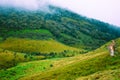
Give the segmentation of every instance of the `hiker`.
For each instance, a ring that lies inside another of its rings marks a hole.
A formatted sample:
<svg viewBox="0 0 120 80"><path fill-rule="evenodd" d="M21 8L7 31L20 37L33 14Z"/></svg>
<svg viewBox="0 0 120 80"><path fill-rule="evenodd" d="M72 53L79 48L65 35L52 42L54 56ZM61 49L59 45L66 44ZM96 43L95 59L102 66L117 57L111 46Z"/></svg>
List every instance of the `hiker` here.
<svg viewBox="0 0 120 80"><path fill-rule="evenodd" d="M113 39L112 42L108 47L109 51L110 51L110 55L113 56L114 56L115 46L115 41Z"/></svg>

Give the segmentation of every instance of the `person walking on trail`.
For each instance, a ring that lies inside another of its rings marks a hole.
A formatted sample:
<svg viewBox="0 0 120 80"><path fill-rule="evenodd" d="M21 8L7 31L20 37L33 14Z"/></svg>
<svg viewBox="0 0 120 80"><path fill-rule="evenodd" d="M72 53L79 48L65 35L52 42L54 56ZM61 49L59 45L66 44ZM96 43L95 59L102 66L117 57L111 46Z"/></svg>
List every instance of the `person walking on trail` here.
<svg viewBox="0 0 120 80"><path fill-rule="evenodd" d="M114 56L115 46L115 41L113 39L111 43L108 47L109 51L110 51L110 55L113 56Z"/></svg>

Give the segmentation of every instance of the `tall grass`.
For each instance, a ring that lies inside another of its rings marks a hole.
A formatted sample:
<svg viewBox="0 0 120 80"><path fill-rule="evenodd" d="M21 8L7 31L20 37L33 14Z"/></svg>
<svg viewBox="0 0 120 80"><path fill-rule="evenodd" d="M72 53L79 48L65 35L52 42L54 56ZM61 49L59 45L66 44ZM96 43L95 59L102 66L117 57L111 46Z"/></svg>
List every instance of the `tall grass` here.
<svg viewBox="0 0 120 80"><path fill-rule="evenodd" d="M106 44L94 51L92 51L88 53L79 55L74 57L58 59L50 59L42 61L29 62L27 63L19 64L18 66L8 69L5 71L1 71L0 74L0 79L8 79L12 80L16 79L25 80L73 80L77 79L80 80L89 79L91 80L102 79L104 80L103 77L106 77L105 79L108 79L119 80L119 71L117 71L120 67L120 53L117 49L119 48L120 39L117 39L116 42L117 45L116 50L117 54L114 54L117 56L111 57L109 54L109 52L106 47L111 43L108 43ZM108 74L105 72L110 72L110 74L106 75ZM100 76L104 76L102 77L100 79ZM99 75L98 72L101 72ZM116 75L114 78L113 75ZM112 78L106 78L109 77L111 77ZM9 73L8 74L8 75L5 74ZM33 76L32 74L33 72ZM93 75L91 75L92 73ZM90 77L92 76L92 78ZM10 77L7 77L8 76ZM84 77L85 76L87 77Z"/></svg>
<svg viewBox="0 0 120 80"><path fill-rule="evenodd" d="M81 60L76 60L74 61L70 64L63 66L59 67L59 68L48 71L42 73L36 74L33 76L28 77L24 78L21 78L21 80L33 80L31 79L38 80L43 80L41 79L46 80L52 79L55 80L74 80L79 77L87 76L91 74L93 74L99 71L111 70L115 70L120 68L120 60L119 62L120 58L119 60L120 54L119 50L117 55L116 53L116 56L112 57L110 56L108 51L106 47L109 43L107 43L107 44L96 50L86 54L87 55L83 57L86 58L82 60L80 59ZM120 76L116 76L118 77L116 79L114 77L114 80L118 80L120 79L118 78ZM82 56L82 55L78 57L80 58L84 56ZM117 43L119 43L120 43L120 42L117 41L116 39ZM117 74L115 75L119 75L117 71ZM119 48L119 46L116 47ZM100 55L95 55L98 54Z"/></svg>
<svg viewBox="0 0 120 80"><path fill-rule="evenodd" d="M2 69L6 69L17 65L18 63L30 61L36 60L40 60L46 58L43 56L36 56L28 55L24 53L20 53L7 50L3 49L0 49L0 71Z"/></svg>
<svg viewBox="0 0 120 80"><path fill-rule="evenodd" d="M27 39L13 38L8 38L8 39L4 41L4 42L0 44L0 48L6 49L14 51L21 52L32 53L33 52L44 53L57 52L55 53L63 52L65 50L72 50L70 51L78 50L78 49L71 47L65 45L58 42L54 40L33 40Z"/></svg>
<svg viewBox="0 0 120 80"><path fill-rule="evenodd" d="M45 61L36 61L24 63L22 63L12 68L8 68L10 69L0 71L0 80L17 80L21 77L32 75L36 73L48 70L53 67L51 65L52 61L47 60Z"/></svg>

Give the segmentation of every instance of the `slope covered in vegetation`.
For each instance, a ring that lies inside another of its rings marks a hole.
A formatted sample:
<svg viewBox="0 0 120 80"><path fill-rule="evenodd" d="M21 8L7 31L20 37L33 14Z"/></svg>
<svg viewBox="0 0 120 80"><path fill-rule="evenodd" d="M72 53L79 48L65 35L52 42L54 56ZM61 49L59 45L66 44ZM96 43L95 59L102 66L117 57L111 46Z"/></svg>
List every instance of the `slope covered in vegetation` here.
<svg viewBox="0 0 120 80"><path fill-rule="evenodd" d="M70 79L68 80L73 80L77 78L78 77L86 76L92 74L96 72L110 70L119 70L120 64L119 59L120 61L119 56L120 58L120 52L116 50L116 56L114 57L110 57L109 53L106 48L107 43L105 46L103 46L97 50L87 54L86 55L87 58L82 60L80 59L78 61L72 63L63 67L63 66L56 69L51 70L49 71L34 75L34 76L23 78L26 80L26 79L29 80L35 79L36 80L45 79L49 79L62 80L62 79L66 80ZM118 78L119 76L119 74L120 73L114 72L117 73L116 76L116 78L120 79ZM120 46L117 46L117 50L119 47ZM120 42L118 42L116 43L120 43ZM118 40L120 41L120 39ZM79 55L79 59L80 57ZM114 76L114 73L113 74ZM107 78L107 75L106 76Z"/></svg>
<svg viewBox="0 0 120 80"><path fill-rule="evenodd" d="M120 39L117 39L116 42L116 50L115 55L117 56L111 57L109 54L109 50L108 52L107 46L111 43L108 43L106 44L94 51L92 51L86 54L82 54L74 57L59 59L50 59L42 61L29 62L27 63L20 64L17 66L13 68L11 68L6 71L1 71L0 75L1 73L2 75L0 77L2 79L7 79L7 77L8 75L11 80L13 79L28 80L53 80L51 79L58 80L77 80L84 80L88 79L92 80L95 79L102 80L100 79L107 80L111 79L115 80L118 80L119 78L120 61L119 63L120 52L119 50L120 44ZM31 74L27 73L28 71L35 74ZM14 77L12 76L14 73L18 73L14 75ZM5 75L8 71L9 73L6 75ZM42 67L42 71L41 69ZM28 66L29 65L31 66ZM22 70L19 70L20 69ZM22 72L19 72L20 71ZM18 74L19 73L21 74Z"/></svg>
<svg viewBox="0 0 120 80"><path fill-rule="evenodd" d="M31 53L36 53L37 54L38 52L38 56L40 54L46 54L44 53L48 54L46 53L50 54L51 52L56 53L58 53L66 51L79 51L79 49L67 46L56 41L51 39L49 40L35 40L27 39L13 38L8 38L0 44L0 48L1 48L14 51L18 52Z"/></svg>
<svg viewBox="0 0 120 80"><path fill-rule="evenodd" d="M77 55L83 53L85 53L85 50L81 49L79 49L67 46L63 44L51 39L49 40L34 40L28 39L12 38L7 38L6 40L1 42L0 45L0 69L4 69L14 66L16 66L18 63L23 62L37 60L45 59L48 58L63 57L69 57Z"/></svg>
<svg viewBox="0 0 120 80"><path fill-rule="evenodd" d="M89 50L98 48L106 42L112 39L116 38L120 36L120 28L118 28L114 26L107 23L104 23L100 21L94 19L90 19L79 15L75 13L71 12L67 10L52 6L49 6L49 12L44 12L39 10L35 11L29 11L21 9L12 8L4 7L0 7L0 30L1 34L0 35L1 39L5 40L7 38L11 36L14 37L24 38L39 39L47 39L52 38L65 44L75 47L81 47ZM93 45L95 46L92 46Z"/></svg>
<svg viewBox="0 0 120 80"><path fill-rule="evenodd" d="M22 53L11 51L4 49L0 49L0 70L4 69L8 69L9 68L17 65L18 63L31 61L36 60L46 59L45 58L45 56L39 55L40 56L25 54L27 53Z"/></svg>
<svg viewBox="0 0 120 80"><path fill-rule="evenodd" d="M120 28L98 20L92 19L79 15L68 10L63 9L53 6L48 6L49 12L41 11L42 10L31 11L18 8L8 7L1 7L0 5L0 80L55 80L61 80L90 79L104 79L102 78L108 79L113 78L113 80L115 80L119 78L119 70L118 72L120 65L120 39L117 39L116 38L120 37ZM110 43L104 44L107 42L111 40L116 39L116 52L115 51L116 56L112 57L110 57L107 47ZM107 72L108 72L112 73L107 76ZM116 74L115 78L113 75ZM87 53L85 54L80 54L82 53ZM102 76L105 74L106 76ZM104 45L101 47L99 46ZM90 52L87 51L92 51ZM45 59L43 60L40 59ZM32 60L37 60L35 61ZM20 62L25 62L23 63ZM102 77L99 76L101 75Z"/></svg>
<svg viewBox="0 0 120 80"><path fill-rule="evenodd" d="M114 70L110 70L100 71L91 75L85 77L81 77L75 80L119 80L120 78L120 69L116 69Z"/></svg>

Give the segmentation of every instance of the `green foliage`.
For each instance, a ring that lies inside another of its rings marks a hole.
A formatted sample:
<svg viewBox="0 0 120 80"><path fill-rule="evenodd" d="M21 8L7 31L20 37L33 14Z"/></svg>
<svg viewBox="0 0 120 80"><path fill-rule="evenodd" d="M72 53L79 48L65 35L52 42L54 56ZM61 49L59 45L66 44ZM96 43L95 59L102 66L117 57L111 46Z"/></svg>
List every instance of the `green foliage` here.
<svg viewBox="0 0 120 80"><path fill-rule="evenodd" d="M2 39L4 38L0 37L0 41L2 41Z"/></svg>
<svg viewBox="0 0 120 80"><path fill-rule="evenodd" d="M22 10L21 9L9 8L0 7L0 32L1 32L0 36L4 38L2 39L5 39L12 36L13 37L23 38L38 39L47 39L52 38L65 44L75 47L80 47L90 50L96 49L102 45L106 42L112 39L114 39L120 36L120 28L115 27L106 23L101 22L97 20L87 18L74 13L67 10L52 6L49 6L50 11L55 11L52 13L47 13L37 10L39 11L33 11L35 12ZM77 46L76 45L77 43ZM92 46L93 45L95 46Z"/></svg>
<svg viewBox="0 0 120 80"><path fill-rule="evenodd" d="M120 70L118 69L114 69L116 70L110 70L100 71L94 74L87 76L78 78L77 80L89 80L87 79L92 80L97 80L95 79L100 80L119 80Z"/></svg>
<svg viewBox="0 0 120 80"><path fill-rule="evenodd" d="M51 68L51 62L53 61L49 61L45 60L47 61L36 61L24 63L18 65L12 68L8 68L10 69L0 71L0 80L9 80L7 79L12 80L16 80L20 78L21 77L32 75L36 73L48 70Z"/></svg>
<svg viewBox="0 0 120 80"><path fill-rule="evenodd" d="M17 65L18 63L31 61L36 60L40 60L45 58L46 57L40 56L36 56L28 55L24 53L20 53L6 50L4 49L0 49L0 71L2 69L6 69Z"/></svg>
<svg viewBox="0 0 120 80"><path fill-rule="evenodd" d="M24 53L25 54L24 57L26 59L35 60L38 58L39 59L51 58L60 57L69 57L84 53L87 51L83 49L79 49L71 47L68 46L58 42L52 39L46 40L34 40L28 39L12 38L8 38L0 44L0 48L13 51L18 52ZM33 56L35 57L32 57Z"/></svg>
<svg viewBox="0 0 120 80"><path fill-rule="evenodd" d="M6 36L11 36L20 38L24 38L37 39L43 39L41 40L45 39L54 38L52 34L50 34L52 33L47 30L43 29L30 30L30 29L27 30L26 28L25 30L13 31L9 31Z"/></svg>
<svg viewBox="0 0 120 80"><path fill-rule="evenodd" d="M67 10L62 9L57 7L49 6L49 9L55 13L46 13L38 10L38 11L31 12L31 11L20 10L13 8L8 8L0 7L0 79L6 80L10 79L11 80L21 79L22 80L33 80L31 79L40 80L47 80L51 79L60 80L70 80L85 76L88 76L95 73L99 71L110 70L115 70L119 69L120 65L119 59L120 55L120 47L119 42L120 44L120 39L117 39L116 42L117 43L115 52L117 56L113 57L109 57L106 47L109 43L108 43L101 47L99 47L108 41L120 37L120 28L97 20L87 18L76 14ZM55 59L51 60L52 59L35 62L30 62L21 64L17 64L22 62L36 60L48 58L54 58L63 57L69 57L71 58L63 58L59 60ZM80 54L91 50L93 50L94 49L98 49L85 54ZM79 47L80 49L75 48L72 47ZM10 68L12 66L16 66L12 68ZM63 45L66 44L70 46ZM58 43L61 42L63 43Z"/></svg>
<svg viewBox="0 0 120 80"><path fill-rule="evenodd" d="M67 46L56 41L51 39L52 40L35 40L27 39L13 38L9 38L7 39L1 43L0 44L0 48L2 48L0 54L0 61L1 61L0 65L0 69L6 69L10 67L15 66L19 63L29 61L35 60L39 60L48 58L63 57L69 57L77 55L85 52L85 50L81 49L81 50L79 49ZM22 53L17 53L20 52ZM8 51L9 50L11 51ZM8 56L10 57L7 57Z"/></svg>
<svg viewBox="0 0 120 80"><path fill-rule="evenodd" d="M64 67L64 69L53 72L55 73L49 72L52 73L48 75L50 76L45 77L44 74L41 76L44 76L44 79L52 78L53 79L57 79L55 80L60 79L61 80L62 79L66 79L64 80L70 79L70 80L74 79L79 76L85 76L93 73L99 71L103 70L112 69L112 68L115 69L120 67L120 65L118 64L120 64L118 59L120 58L118 58L113 60L112 59L112 63L109 61L111 61L110 57L109 59L101 58L103 59L97 59L99 60L93 59L88 61L82 62L78 64L75 65L75 64L71 66L67 67ZM116 65L113 64L116 63ZM64 76L65 75L67 76Z"/></svg>
<svg viewBox="0 0 120 80"><path fill-rule="evenodd" d="M120 38L115 40L116 44L115 49L117 54L119 54L120 50Z"/></svg>
<svg viewBox="0 0 120 80"><path fill-rule="evenodd" d="M0 79L4 80L6 79L13 80L17 79L24 80L45 80L49 79L60 80L71 80L78 79L76 80L93 79L100 79L104 80L108 79L119 80L119 73L120 61L119 63L120 52L118 52L118 54L114 54L117 56L112 57L110 56L106 47L106 45L111 44L109 43L106 44L94 51L92 51L86 54L82 54L74 57L69 58L55 59L51 59L40 61L36 61L24 63L17 65L16 67L10 68L4 71L5 70L0 71ZM118 45L116 48L117 50L119 47L120 39L116 39L118 40L115 40ZM87 77L84 77L85 76Z"/></svg>
<svg viewBox="0 0 120 80"><path fill-rule="evenodd" d="M91 79L88 75L90 75L100 71L101 72L107 70L109 71L108 72L112 72L108 70L110 70L115 71L112 73L111 73L112 75L107 75L113 78L111 79L116 80L118 80L119 76L119 72L116 72L117 71L115 70L119 70L120 64L119 60L120 54L120 52L117 53L119 54L114 54L117 56L112 57L110 56L106 47L109 43L107 43L107 44L94 51L88 53L83 55L77 56L79 57L70 58L73 60L69 60L68 58L68 64L69 63L71 64L65 65L64 66L62 62L60 65L62 64L62 66L59 67L55 69L49 70L48 71L37 74L33 75L35 76L29 76L31 77L26 76L25 78L21 78L21 80L33 80L31 79L39 80L43 79L45 80L49 79L60 80L73 80L77 78L79 79L77 80L82 80L82 77L84 76L88 76L88 77L84 79ZM118 42L120 39L116 39L117 43L120 43ZM115 74L116 73L116 76L114 77L111 76L113 75ZM94 78L94 75L92 79L94 79L96 76ZM98 79L101 77L97 77ZM116 47L119 48L119 47L120 46ZM67 60L65 60L66 61L67 63ZM78 59L74 59L76 58ZM107 76L106 74L105 76Z"/></svg>
<svg viewBox="0 0 120 80"><path fill-rule="evenodd" d="M0 56L0 69L6 69L10 67L14 66L18 63L20 62L27 61L27 58L26 61L23 57L23 54L18 53L14 52L9 52L11 51L1 49Z"/></svg>
<svg viewBox="0 0 120 80"><path fill-rule="evenodd" d="M2 43L0 45L1 48L10 50L19 52L32 53L32 54L35 53L41 54L42 52L42 54L47 53L49 54L51 52L56 52L57 53L65 51L63 50L79 51L79 49L67 46L58 42L54 40L33 40L27 39L13 38L9 38Z"/></svg>

